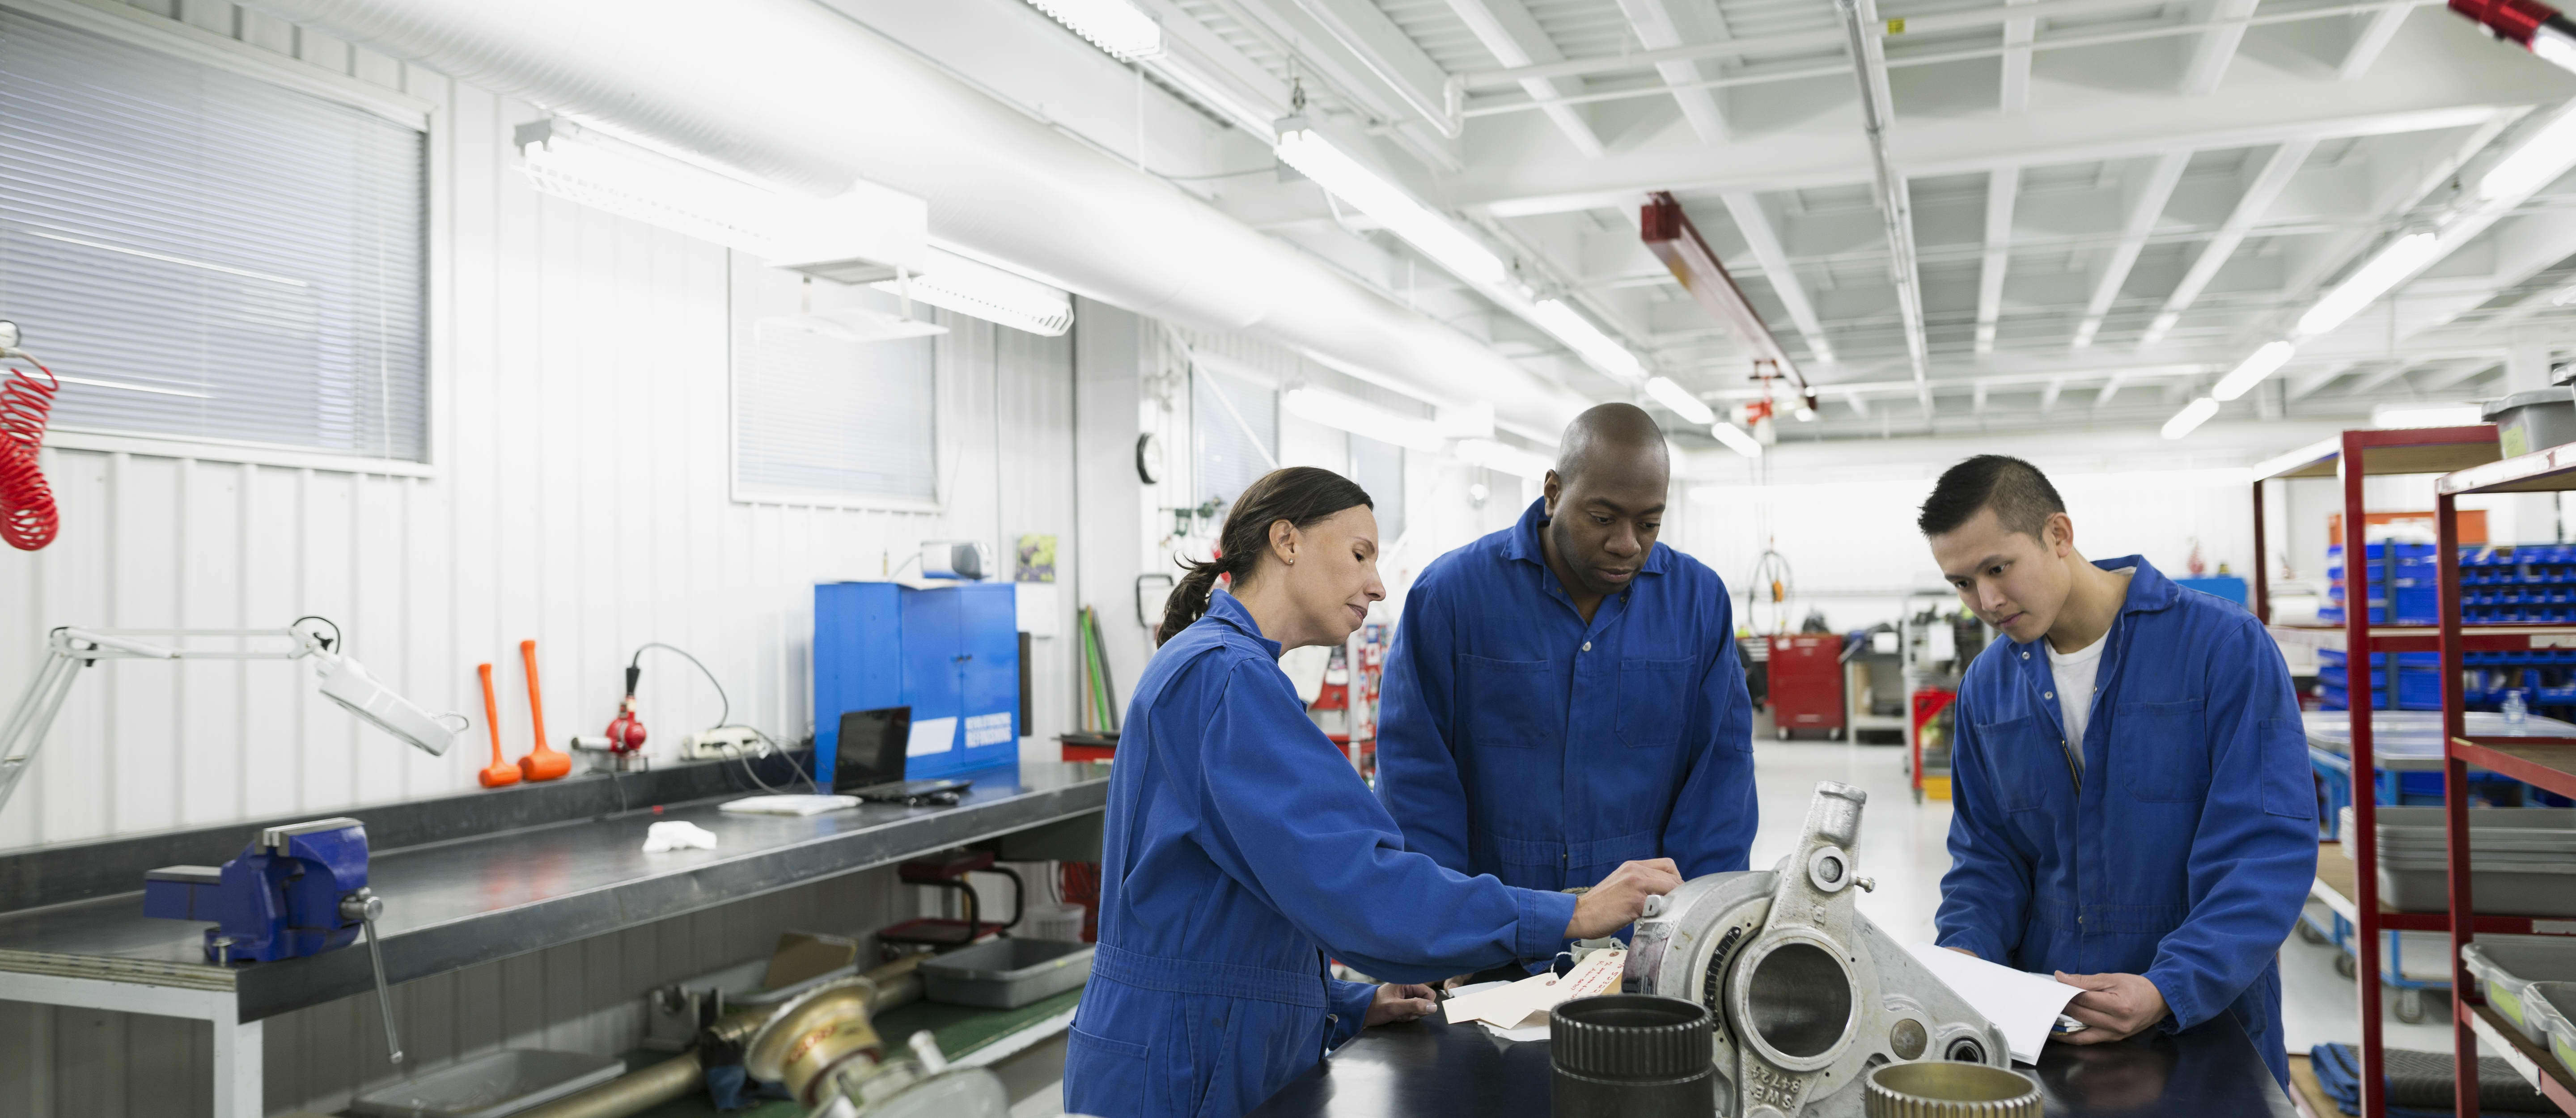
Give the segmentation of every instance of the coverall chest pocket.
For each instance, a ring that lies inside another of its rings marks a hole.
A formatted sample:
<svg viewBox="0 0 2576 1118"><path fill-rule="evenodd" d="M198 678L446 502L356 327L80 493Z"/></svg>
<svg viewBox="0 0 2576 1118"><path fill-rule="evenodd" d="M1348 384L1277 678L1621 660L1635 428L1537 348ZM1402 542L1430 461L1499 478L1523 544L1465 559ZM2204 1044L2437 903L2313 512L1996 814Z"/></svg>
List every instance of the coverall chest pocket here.
<svg viewBox="0 0 2576 1118"><path fill-rule="evenodd" d="M2053 771L2044 763L2050 758L2044 747L2053 747L2054 736L2040 734L2038 719L2028 716L1977 724L1978 740L1987 759L1994 794L2008 812L2025 812L2040 807L2045 801Z"/></svg>
<svg viewBox="0 0 2576 1118"><path fill-rule="evenodd" d="M1536 749L1562 729L1561 689L1555 686L1552 665L1545 661L1506 661L1461 654L1458 659L1465 684L1465 723L1470 731L1470 744L1483 748Z"/></svg>
<svg viewBox="0 0 2576 1118"><path fill-rule="evenodd" d="M2204 701L2198 698L2165 702L2142 702L2119 705L2113 712L2116 748L2114 764L2119 767L2130 795L2142 802L2197 802L2206 796L2210 779L2209 741L2202 728Z"/></svg>
<svg viewBox="0 0 2576 1118"><path fill-rule="evenodd" d="M1616 725L1622 743L1631 748L1661 748L1677 743L1694 705L1690 682L1694 659L1665 660L1629 659L1621 663L1618 674Z"/></svg>

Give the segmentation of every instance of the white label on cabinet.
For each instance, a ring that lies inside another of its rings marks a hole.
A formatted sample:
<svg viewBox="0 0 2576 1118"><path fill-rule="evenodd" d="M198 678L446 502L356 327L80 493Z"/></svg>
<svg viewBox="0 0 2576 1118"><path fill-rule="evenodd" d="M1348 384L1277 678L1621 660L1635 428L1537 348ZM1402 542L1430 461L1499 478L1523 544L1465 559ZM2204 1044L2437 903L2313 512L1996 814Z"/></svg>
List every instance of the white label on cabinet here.
<svg viewBox="0 0 2576 1118"><path fill-rule="evenodd" d="M965 719L965 746L969 749L1006 742L1013 740L1013 715L1007 712L971 716Z"/></svg>
<svg viewBox="0 0 2576 1118"><path fill-rule="evenodd" d="M958 719L953 716L911 722L905 756L910 757L944 753L950 751L956 735Z"/></svg>

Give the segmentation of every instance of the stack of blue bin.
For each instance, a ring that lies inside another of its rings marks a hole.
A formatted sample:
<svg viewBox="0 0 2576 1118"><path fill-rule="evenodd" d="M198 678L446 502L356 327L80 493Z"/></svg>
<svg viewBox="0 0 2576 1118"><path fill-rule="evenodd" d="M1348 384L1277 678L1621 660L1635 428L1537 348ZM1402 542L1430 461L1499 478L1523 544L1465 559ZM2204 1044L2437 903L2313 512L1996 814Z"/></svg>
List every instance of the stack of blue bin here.
<svg viewBox="0 0 2576 1118"><path fill-rule="evenodd" d="M2463 625L2576 623L2576 544L2471 545L2460 549ZM2576 720L2576 649L2538 649L2526 651L2464 652L2462 689L2468 710L2499 710L2508 691L2520 689L2533 713ZM2368 544L2363 568L2371 623L2430 626L2438 623L2438 568L2435 545L2385 542ZM2428 651L2396 654L2394 694L2390 690L2389 653L2371 655L2369 684L2374 709L2440 710L2439 655ZM2321 710L2349 709L2349 660L2343 651L2322 650L2318 694ZM2341 623L2347 606L2342 547L2328 550L2329 605L2319 611L2321 621Z"/></svg>

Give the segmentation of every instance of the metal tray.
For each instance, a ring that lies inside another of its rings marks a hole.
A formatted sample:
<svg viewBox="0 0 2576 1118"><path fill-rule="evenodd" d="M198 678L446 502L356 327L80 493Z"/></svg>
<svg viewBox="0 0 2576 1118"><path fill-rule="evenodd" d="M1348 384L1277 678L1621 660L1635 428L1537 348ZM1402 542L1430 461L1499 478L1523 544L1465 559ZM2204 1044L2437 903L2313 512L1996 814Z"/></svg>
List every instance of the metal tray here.
<svg viewBox="0 0 2576 1118"><path fill-rule="evenodd" d="M615 1078L626 1069L616 1057L538 1050L506 1050L481 1056L357 1097L348 1112L368 1118L501 1118Z"/></svg>
<svg viewBox="0 0 2576 1118"><path fill-rule="evenodd" d="M1021 938L995 939L926 960L918 967L927 1000L997 1009L1017 1008L1086 984L1096 948L1092 944Z"/></svg>

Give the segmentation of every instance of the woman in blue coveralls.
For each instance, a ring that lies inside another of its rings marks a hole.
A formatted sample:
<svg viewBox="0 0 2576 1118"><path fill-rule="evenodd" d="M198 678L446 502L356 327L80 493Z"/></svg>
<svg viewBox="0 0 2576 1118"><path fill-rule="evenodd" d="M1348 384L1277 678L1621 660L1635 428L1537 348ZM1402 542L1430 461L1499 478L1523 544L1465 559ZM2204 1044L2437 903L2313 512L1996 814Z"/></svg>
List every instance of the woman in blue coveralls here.
<svg viewBox="0 0 2576 1118"><path fill-rule="evenodd" d="M1605 936L1640 916L1645 900L1681 883L1670 859L1628 862L1583 895L1509 888L1490 875L1466 877L1404 848L1399 829L1342 755L1311 721L1277 659L1286 648L1342 643L1383 595L1372 501L1358 485L1326 470L1296 466L1267 474L1239 496L1220 535L1219 559L1192 566L1170 597L1157 652L1135 687L1111 780L1095 964L1068 1041L1065 1108L1089 1115L1242 1115L1368 1025L1418 1018L1433 1008L1428 986L1342 982L1328 977L1326 955L1375 975L1424 981L1553 954L1564 939Z"/></svg>

